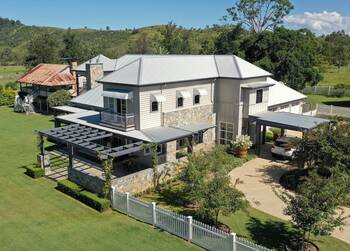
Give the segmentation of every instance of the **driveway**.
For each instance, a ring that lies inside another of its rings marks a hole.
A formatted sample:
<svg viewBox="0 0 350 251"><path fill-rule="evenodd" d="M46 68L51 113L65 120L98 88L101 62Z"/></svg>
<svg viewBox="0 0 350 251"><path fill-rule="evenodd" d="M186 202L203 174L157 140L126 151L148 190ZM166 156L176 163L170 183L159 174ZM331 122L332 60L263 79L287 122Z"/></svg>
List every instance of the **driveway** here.
<svg viewBox="0 0 350 251"><path fill-rule="evenodd" d="M285 206L284 202L278 196L283 189L279 183L279 179L283 173L296 167L290 165L287 161L277 161L272 158L269 152L269 148L266 144L262 149L261 157L252 160L245 163L243 166L236 168L230 172L231 181L234 183L238 177L240 181L236 187L244 193L251 206L264 212L282 219L288 220L290 218L283 214L283 209ZM350 244L350 219L348 218L346 225L342 231L336 229L332 235L333 236L340 239ZM346 215L350 215L350 208L344 208Z"/></svg>

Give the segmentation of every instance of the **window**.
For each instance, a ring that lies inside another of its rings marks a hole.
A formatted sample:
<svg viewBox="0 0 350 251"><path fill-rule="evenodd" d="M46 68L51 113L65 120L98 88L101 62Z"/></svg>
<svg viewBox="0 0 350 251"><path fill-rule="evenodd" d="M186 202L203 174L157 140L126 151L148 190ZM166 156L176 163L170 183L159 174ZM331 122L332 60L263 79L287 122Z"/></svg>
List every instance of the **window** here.
<svg viewBox="0 0 350 251"><path fill-rule="evenodd" d="M198 94L194 96L194 104L200 104L200 95Z"/></svg>
<svg viewBox="0 0 350 251"><path fill-rule="evenodd" d="M177 100L177 107L183 107L183 97L178 97Z"/></svg>
<svg viewBox="0 0 350 251"><path fill-rule="evenodd" d="M157 154L160 155L166 153L164 152L165 148L163 144L158 144L157 147ZM144 155L146 156L151 155L151 149L150 147L146 147L145 149L144 147Z"/></svg>
<svg viewBox="0 0 350 251"><path fill-rule="evenodd" d="M110 98L109 96L108 101L108 111L110 112L114 112L114 98Z"/></svg>
<svg viewBox="0 0 350 251"><path fill-rule="evenodd" d="M220 126L219 131L220 129L219 138L219 143L222 144L229 144L233 138L233 124L231 123L224 122L220 122Z"/></svg>
<svg viewBox="0 0 350 251"><path fill-rule="evenodd" d="M158 111L159 107L159 103L156 101L152 101L151 106L151 112L155 112Z"/></svg>
<svg viewBox="0 0 350 251"><path fill-rule="evenodd" d="M263 99L263 90L261 89L259 90L257 90L256 93L256 104L261 103L262 103Z"/></svg>
<svg viewBox="0 0 350 251"><path fill-rule="evenodd" d="M126 100L121 99L117 99L115 100L116 102L116 112L119 114L126 114Z"/></svg>
<svg viewBox="0 0 350 251"><path fill-rule="evenodd" d="M194 135L194 142L197 144L203 143L203 131L199 131L198 133Z"/></svg>
<svg viewBox="0 0 350 251"><path fill-rule="evenodd" d="M176 150L180 150L187 147L188 146L187 142L188 142L187 138L181 138L183 139L178 139L176 142Z"/></svg>

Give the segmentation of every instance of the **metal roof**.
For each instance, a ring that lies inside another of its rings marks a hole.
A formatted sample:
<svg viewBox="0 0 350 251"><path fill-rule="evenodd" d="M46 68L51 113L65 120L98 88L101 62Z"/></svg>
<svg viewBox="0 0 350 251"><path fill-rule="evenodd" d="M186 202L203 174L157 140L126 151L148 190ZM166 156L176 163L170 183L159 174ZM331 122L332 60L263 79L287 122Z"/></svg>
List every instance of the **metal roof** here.
<svg viewBox="0 0 350 251"><path fill-rule="evenodd" d="M76 80L74 76L70 72L69 65L59 64L39 64L27 72L18 79L17 82L31 84L47 86L59 86L74 85Z"/></svg>
<svg viewBox="0 0 350 251"><path fill-rule="evenodd" d="M269 87L275 85L274 83L267 81L265 82L257 82L242 84L241 87L247 89L253 89L260 88Z"/></svg>
<svg viewBox="0 0 350 251"><path fill-rule="evenodd" d="M61 112L76 113L84 112L88 111L85 109L77 108L78 107L67 106L57 106L53 107L54 110L63 111Z"/></svg>
<svg viewBox="0 0 350 251"><path fill-rule="evenodd" d="M249 115L251 120L263 125L281 128L299 131L309 130L314 128L321 124L330 122L329 120L316 117L298 114L286 112L274 112L268 111L266 112L258 113L253 115Z"/></svg>
<svg viewBox="0 0 350 251"><path fill-rule="evenodd" d="M286 85L271 78L268 78L267 81L268 82L274 83L274 85L269 88L268 106L272 106L290 102L298 100L304 99L307 97L306 96L299 92L291 88Z"/></svg>
<svg viewBox="0 0 350 251"><path fill-rule="evenodd" d="M70 102L71 103L74 105L85 107L90 108L88 107L101 109L104 107L103 102L103 98L102 94L103 90L103 86L101 85L99 85L94 88L72 99Z"/></svg>
<svg viewBox="0 0 350 251"><path fill-rule="evenodd" d="M115 59L111 59L101 54L100 54L96 56L87 61L77 66L74 70L74 71L85 72L86 70L86 64L102 64L104 73L105 72L109 72L114 71L117 67L117 60Z"/></svg>
<svg viewBox="0 0 350 251"><path fill-rule="evenodd" d="M155 143L163 143L167 142L186 137L192 135L192 132L183 130L178 128L170 127L166 127L158 126L160 127L155 127L142 130L141 132L147 136L149 138Z"/></svg>
<svg viewBox="0 0 350 251"><path fill-rule="evenodd" d="M115 83L141 86L160 83L166 83L186 81L202 79L208 79L221 77L228 78L243 79L267 76L271 76L270 73L234 55L126 55L119 59L124 63L118 65L115 71L100 79L99 82L110 83Z"/></svg>
<svg viewBox="0 0 350 251"><path fill-rule="evenodd" d="M197 123L189 124L178 128L180 129L194 133L204 130L216 127L214 124L206 122L199 122Z"/></svg>

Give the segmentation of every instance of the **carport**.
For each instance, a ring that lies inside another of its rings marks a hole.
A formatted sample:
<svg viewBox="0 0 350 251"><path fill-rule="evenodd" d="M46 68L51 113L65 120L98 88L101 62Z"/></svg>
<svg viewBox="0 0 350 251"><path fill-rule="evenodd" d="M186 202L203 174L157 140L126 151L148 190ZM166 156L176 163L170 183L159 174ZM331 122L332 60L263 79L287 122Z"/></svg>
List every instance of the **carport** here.
<svg viewBox="0 0 350 251"><path fill-rule="evenodd" d="M285 129L289 130L305 132L314 128L321 124L330 122L329 120L305 115L286 112L274 112L269 111L265 112L259 113L253 115L249 115L249 120L250 124L255 124L255 141L256 153L260 155L261 144L265 144L265 137L261 136L266 134L266 126L281 128L282 135Z"/></svg>

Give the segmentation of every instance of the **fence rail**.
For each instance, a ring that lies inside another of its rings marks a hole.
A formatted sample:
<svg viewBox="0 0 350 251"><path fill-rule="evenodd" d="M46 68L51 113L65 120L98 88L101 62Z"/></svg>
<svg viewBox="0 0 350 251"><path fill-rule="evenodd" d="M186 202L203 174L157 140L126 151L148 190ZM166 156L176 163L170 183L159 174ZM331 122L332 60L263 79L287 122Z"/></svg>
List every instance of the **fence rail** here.
<svg viewBox="0 0 350 251"><path fill-rule="evenodd" d="M337 87L336 85L330 86L317 85L315 86L309 86L305 87L302 91L302 93L307 94L311 94L327 96L334 97L350 96L350 90L349 88L341 87Z"/></svg>
<svg viewBox="0 0 350 251"><path fill-rule="evenodd" d="M338 116L350 118L350 107L342 107L338 106L321 104L317 104L316 110L316 114L319 115L334 116Z"/></svg>
<svg viewBox="0 0 350 251"><path fill-rule="evenodd" d="M237 237L235 233L229 234L218 229L193 219L191 216L186 216L173 212L157 207L155 202L145 202L126 193L117 192L113 186L112 193L112 207L117 210L129 216L159 228L196 244L201 247L209 250L218 251L270 251L268 249L241 238Z"/></svg>

